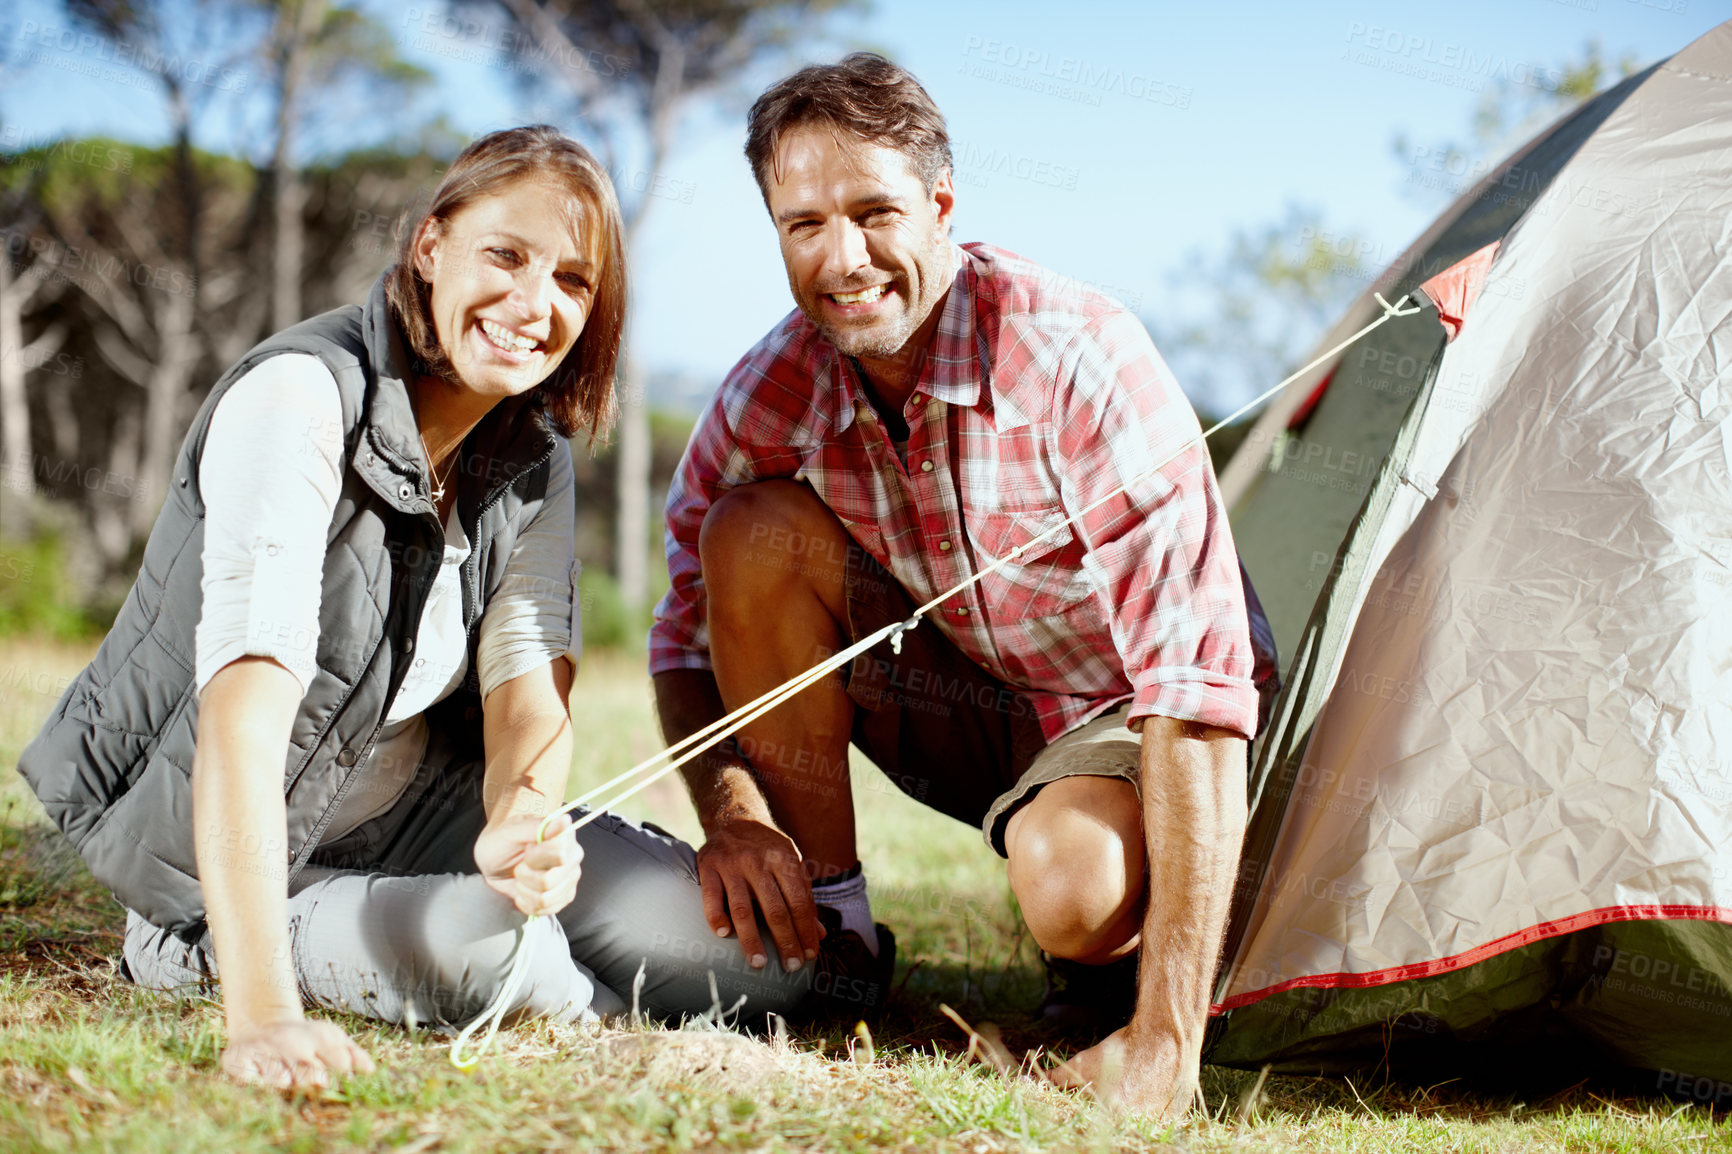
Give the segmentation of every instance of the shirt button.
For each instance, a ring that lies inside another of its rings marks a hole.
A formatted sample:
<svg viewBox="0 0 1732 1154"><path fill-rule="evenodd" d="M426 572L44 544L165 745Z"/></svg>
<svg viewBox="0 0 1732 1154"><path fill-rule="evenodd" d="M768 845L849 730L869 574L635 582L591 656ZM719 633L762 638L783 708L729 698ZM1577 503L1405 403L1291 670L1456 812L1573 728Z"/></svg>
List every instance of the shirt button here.
<svg viewBox="0 0 1732 1154"><path fill-rule="evenodd" d="M939 542L938 546L941 551L949 551L952 547L951 540L945 539Z"/></svg>
<svg viewBox="0 0 1732 1154"><path fill-rule="evenodd" d="M415 645L415 639L411 637L405 639L403 647L405 653L413 652Z"/></svg>
<svg viewBox="0 0 1732 1154"><path fill-rule="evenodd" d="M922 461L920 467L923 472L931 472L935 468L930 458Z"/></svg>
<svg viewBox="0 0 1732 1154"><path fill-rule="evenodd" d="M956 616L967 616L970 610L966 607L961 607L956 610Z"/></svg>
<svg viewBox="0 0 1732 1154"><path fill-rule="evenodd" d="M338 753L337 760L339 765L346 768L351 767L356 763L357 757L353 750L345 748Z"/></svg>

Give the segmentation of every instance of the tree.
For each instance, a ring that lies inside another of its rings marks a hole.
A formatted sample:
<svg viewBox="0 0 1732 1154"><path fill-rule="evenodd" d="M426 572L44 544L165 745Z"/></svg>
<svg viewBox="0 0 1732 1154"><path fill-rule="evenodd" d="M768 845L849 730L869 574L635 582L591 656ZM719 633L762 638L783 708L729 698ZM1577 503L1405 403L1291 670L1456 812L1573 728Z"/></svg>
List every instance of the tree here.
<svg viewBox="0 0 1732 1154"><path fill-rule="evenodd" d="M275 108L272 152L267 166L272 178L274 247L271 332L287 327L306 317L302 296L305 261L305 217L308 192L296 152L319 118L319 108L333 103L333 93L346 86L369 97L371 106L394 105L431 80L429 72L400 58L387 31L366 14L350 8L332 7L327 0L275 0L275 22L260 54L271 74ZM310 92L320 95L317 105L306 98Z"/></svg>
<svg viewBox="0 0 1732 1154"><path fill-rule="evenodd" d="M71 187L48 198L59 209L52 227L80 252L115 259L134 278L142 268L146 284L174 286L171 291L134 292L138 284L119 285L103 275L74 280L106 318L97 331L97 350L114 369L144 390L145 406L135 476L146 497L132 502L124 531L114 527L98 535L106 553L117 549L116 534L137 537L147 532L166 488L173 452L186 416L182 410L193 375L209 345L212 317L248 287L245 277L211 277L207 268L206 190L193 139L195 123L212 99L244 93L249 77L244 65L264 25L263 13L254 4L216 0L62 0L73 24L127 51L138 73L159 88L168 109L173 170L151 194L171 197L171 205L152 204L149 210L131 199L103 204L99 223L64 210L79 198ZM117 254L101 244L120 245Z"/></svg>
<svg viewBox="0 0 1732 1154"><path fill-rule="evenodd" d="M681 117L695 102L725 93L754 69L785 57L793 45L814 39L832 13L864 7L864 0L465 0L470 10L498 6L521 33L514 45L513 65L523 84L557 83L566 93L574 120L599 149L620 190L629 252L663 183L666 164L676 146ZM619 493L615 563L622 599L633 609L645 602L651 525L650 488L651 443L646 392L641 367L627 345L619 420Z"/></svg>
<svg viewBox="0 0 1732 1154"><path fill-rule="evenodd" d="M1281 221L1237 230L1224 249L1214 254L1194 250L1183 273L1173 279L1183 287L1170 314L1147 321L1152 332L1200 411L1227 413L1271 386L1301 364L1327 326L1355 297L1367 290L1395 257L1350 229L1330 227L1321 210L1289 204ZM1533 69L1522 84L1505 77L1487 90L1473 116L1468 138L1415 147L1404 133L1394 140L1394 151L1408 169L1407 190L1446 200L1462 195L1492 171L1506 154L1546 123L1593 96L1612 71L1597 43L1589 42L1579 56L1551 69ZM1622 76L1635 71L1633 56L1625 53L1617 67ZM1232 445L1231 429L1218 435Z"/></svg>
<svg viewBox="0 0 1732 1154"><path fill-rule="evenodd" d="M325 98L341 83L378 86L403 91L426 79L426 73L399 60L388 36L370 17L313 0L62 0L73 24L123 49L142 81L162 93L170 125L172 167L144 186L103 179L64 181L44 197L49 233L69 252L83 255L80 271L125 269L120 279L106 273L70 276L94 310L94 345L105 363L142 391L141 433L131 467L142 497L127 504L124 527L98 515L98 545L112 560L150 528L197 383L210 358L226 365L267 331L303 319L305 187L294 154L306 126L316 118L304 93L317 89ZM272 127L271 181L261 183L251 165L218 162L195 148L195 127L213 100L226 99L240 112L258 75L270 78L261 91ZM126 453L131 437L111 441L111 464L127 465L112 453ZM273 278L258 278L255 270L267 262L264 238L269 238ZM268 214L271 228L255 227Z"/></svg>
<svg viewBox="0 0 1732 1154"><path fill-rule="evenodd" d="M1578 57L1564 60L1555 68L1530 70L1522 83L1503 75L1482 94L1465 138L1449 138L1426 144L1413 143L1405 132L1397 134L1391 142L1392 152L1408 168L1404 191L1425 201L1447 201L1465 193L1495 168L1502 158L1553 120L1594 96L1612 78L1613 66L1605 57L1599 41L1589 40ZM1615 66L1618 79L1637 71L1636 57L1626 51Z"/></svg>
<svg viewBox="0 0 1732 1154"><path fill-rule="evenodd" d="M273 218L274 254L271 328L279 330L302 320L301 292L304 240L302 217L305 206L305 189L293 153L303 80L312 51L311 45L324 23L327 7L325 0L281 0L267 56L276 66L277 107L275 145L270 165L275 193Z"/></svg>
<svg viewBox="0 0 1732 1154"><path fill-rule="evenodd" d="M1179 288L1172 313L1146 322L1194 404L1205 413L1226 414L1275 383L1290 371L1335 316L1382 270L1369 261L1371 247L1353 232L1329 228L1320 209L1289 203L1281 221L1234 232L1224 252L1212 255L1193 250L1185 270L1172 279Z"/></svg>
<svg viewBox="0 0 1732 1154"><path fill-rule="evenodd" d="M0 381L0 487L22 491L30 488L33 456L30 415L26 390L28 372L56 358L68 334L64 323L47 324L29 340L25 338L27 314L59 294L65 282L52 275L56 254L39 243L32 244L33 190L28 184L0 192L0 215L13 224L0 232Z"/></svg>
<svg viewBox="0 0 1732 1154"><path fill-rule="evenodd" d="M37 445L23 475L6 474L10 488L43 492L63 507L50 523L77 531L68 553L83 593L124 590L139 530L155 513L149 441L165 432L151 423L151 412L171 414L169 453L158 461L165 473L187 419L221 371L254 341L271 289L257 274L266 237L256 236L269 175L244 159L192 153L203 204L200 239L205 276L195 285L164 259L159 238L173 232L181 216L173 175L179 162L174 148L129 149L108 140L57 141L0 160L0 205L14 224L6 234L10 263L0 273L38 284L35 294L0 293L0 308L16 302L25 346L26 407L49 417L29 429ZM358 299L392 256L388 227L420 198L454 150L442 139L435 151L365 150L307 168L305 295L316 309ZM31 510L9 495L0 499L11 529ZM172 407L159 401L171 387L181 390ZM89 359L52 348L64 336L63 349L85 350ZM163 350L177 340L184 353Z"/></svg>
<svg viewBox="0 0 1732 1154"><path fill-rule="evenodd" d="M119 407L119 426L108 440L107 473L130 479L124 491L92 496L99 549L111 564L126 555L133 540L147 533L167 485L177 446L194 403L193 386L205 376L212 344L209 334L231 324L254 273L245 239L257 173L243 162L170 148L166 150L132 150L127 170L105 171L66 157L48 165L39 202L48 242L58 261L55 272L78 290L83 326L101 360L124 381L136 387L142 404ZM181 237L173 226L183 215L178 190L188 178L196 184L200 205L195 236ZM201 254L197 267L186 258L188 251Z"/></svg>

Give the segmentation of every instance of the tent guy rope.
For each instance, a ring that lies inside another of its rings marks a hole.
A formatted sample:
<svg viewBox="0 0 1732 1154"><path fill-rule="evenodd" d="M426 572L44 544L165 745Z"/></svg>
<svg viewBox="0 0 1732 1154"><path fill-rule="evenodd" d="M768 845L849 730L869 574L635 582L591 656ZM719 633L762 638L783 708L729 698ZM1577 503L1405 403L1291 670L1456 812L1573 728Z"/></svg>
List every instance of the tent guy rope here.
<svg viewBox="0 0 1732 1154"><path fill-rule="evenodd" d="M596 804L572 824L575 832L680 766L715 746L737 729L750 723L888 638L895 652L900 653L901 637L933 609L1134 486L1158 475L1167 465L1316 368L1323 365L1391 319L1416 314L1422 306L1410 304L1411 293L1392 306L1380 293L1372 294L1383 312L1375 319L1157 462L916 609L907 620L888 625L847 647L765 694L634 766L549 814L538 830L538 841L546 838L551 821L587 805L613 787L624 786L616 794ZM458 1069L472 1069L487 1050L524 980L528 956L521 946L536 914L520 928L509 972L492 1004L458 1034L451 1044L450 1059ZM464 1055L471 1038L483 1028L486 1032L472 1054Z"/></svg>

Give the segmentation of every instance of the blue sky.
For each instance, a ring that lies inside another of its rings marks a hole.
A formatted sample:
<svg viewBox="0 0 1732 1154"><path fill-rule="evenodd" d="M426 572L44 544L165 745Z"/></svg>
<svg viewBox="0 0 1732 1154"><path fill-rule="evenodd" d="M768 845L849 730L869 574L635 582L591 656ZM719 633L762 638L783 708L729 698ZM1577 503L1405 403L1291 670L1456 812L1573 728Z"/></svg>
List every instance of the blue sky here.
<svg viewBox="0 0 1732 1154"><path fill-rule="evenodd" d="M1448 201L1419 187L1427 173L1396 158L1390 142L1400 132L1417 141L1466 138L1479 92L1501 76L1536 85L1595 38L1612 60L1629 53L1643 65L1677 50L1732 13L1732 0L1459 0L1446 6L1367 3L996 3L878 0L868 16L843 23L811 56L832 59L850 44L882 49L918 75L947 115L958 159L957 240L987 240L1109 290L1148 317L1184 307L1189 287L1177 278L1189 252L1220 249L1235 230L1276 221L1290 201L1316 206L1330 227L1368 240L1372 262L1388 262ZM715 379L791 307L772 232L740 152L747 95L722 111L694 110L682 128L682 146L635 250L632 339L643 366ZM27 136L103 132L141 141L161 140L165 118L152 89L40 65L14 66L0 78L0 117ZM548 114L487 69L439 51L424 22L436 6L366 2L412 57L439 76L417 114L439 109L463 132L476 133ZM206 146L234 147L248 138L245 109L214 104L201 128ZM3 30L17 61L21 32L66 24L43 0L23 0ZM359 136L384 121L370 110L347 120Z"/></svg>

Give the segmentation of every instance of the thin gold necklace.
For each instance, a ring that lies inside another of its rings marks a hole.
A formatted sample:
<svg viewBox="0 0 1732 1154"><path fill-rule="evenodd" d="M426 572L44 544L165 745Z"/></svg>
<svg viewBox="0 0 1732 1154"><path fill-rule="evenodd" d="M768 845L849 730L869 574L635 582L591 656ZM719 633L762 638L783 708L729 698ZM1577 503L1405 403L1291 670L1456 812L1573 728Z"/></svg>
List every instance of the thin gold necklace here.
<svg viewBox="0 0 1732 1154"><path fill-rule="evenodd" d="M432 496L435 504L442 502L445 492L445 486L449 481L457 463L459 454L453 453L452 458L448 465L443 479L439 478L433 466L434 457L428 447L423 433L420 437L429 466L429 471L432 482Z"/></svg>

